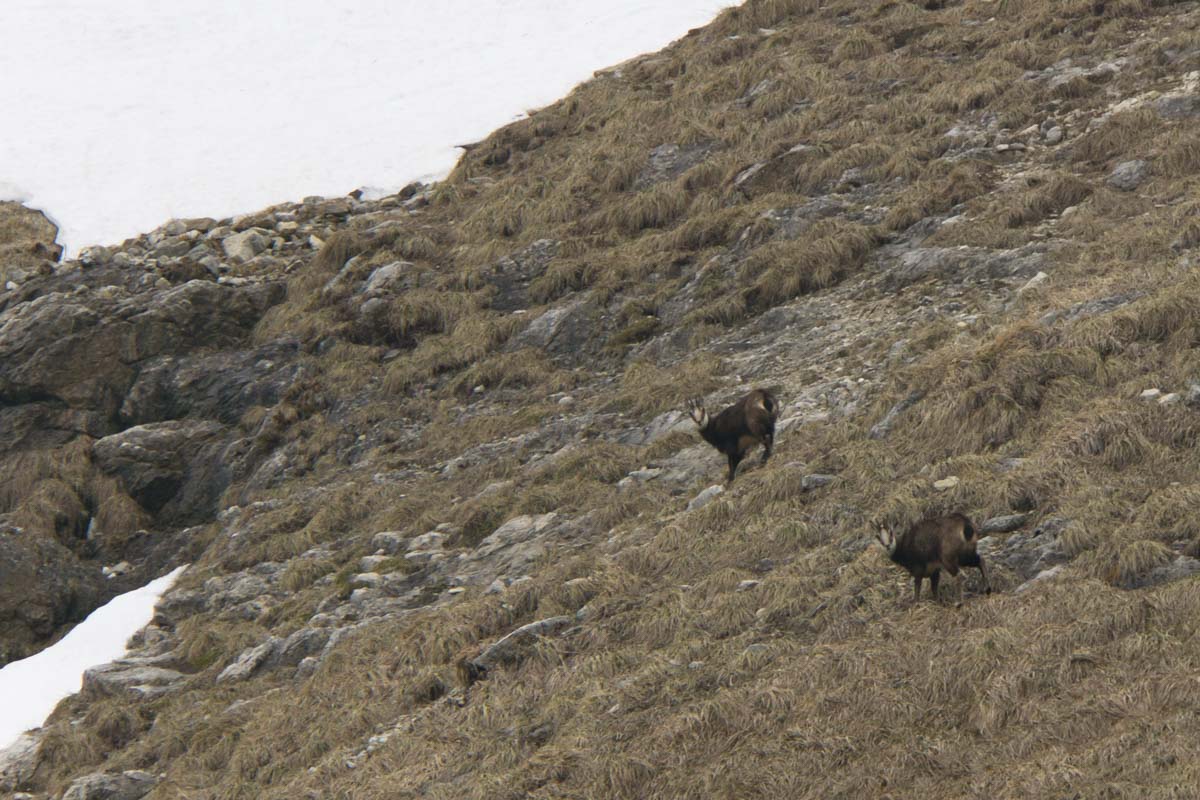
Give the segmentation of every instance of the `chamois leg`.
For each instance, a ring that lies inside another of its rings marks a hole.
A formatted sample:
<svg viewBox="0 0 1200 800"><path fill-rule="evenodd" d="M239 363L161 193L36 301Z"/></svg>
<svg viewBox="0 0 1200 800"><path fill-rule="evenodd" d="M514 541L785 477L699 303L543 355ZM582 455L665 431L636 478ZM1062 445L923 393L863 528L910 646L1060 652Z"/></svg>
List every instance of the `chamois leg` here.
<svg viewBox="0 0 1200 800"><path fill-rule="evenodd" d="M919 575L914 577L914 593L913 598L915 604L919 599L920 591L923 578Z"/></svg>
<svg viewBox="0 0 1200 800"><path fill-rule="evenodd" d="M763 437L763 452L761 458L761 464L765 465L767 462L772 452L773 444L773 431L768 431Z"/></svg>
<svg viewBox="0 0 1200 800"><path fill-rule="evenodd" d="M728 470L727 485L731 485L733 481L739 464L742 459L742 453L727 453L728 463Z"/></svg>
<svg viewBox="0 0 1200 800"><path fill-rule="evenodd" d="M959 560L960 565L967 567L974 567L979 568L983 582L985 594L991 594L991 590L990 581L987 576L985 568L982 560L978 553L973 552L963 554Z"/></svg>
<svg viewBox="0 0 1200 800"><path fill-rule="evenodd" d="M939 586L940 580L940 570L935 570L929 578L931 587L931 593L932 597L935 602L940 602Z"/></svg>
<svg viewBox="0 0 1200 800"><path fill-rule="evenodd" d="M957 588L958 600L957 605L961 605L963 593L963 584L958 561L944 558L940 563L940 569L944 569L952 578L955 578L955 584Z"/></svg>

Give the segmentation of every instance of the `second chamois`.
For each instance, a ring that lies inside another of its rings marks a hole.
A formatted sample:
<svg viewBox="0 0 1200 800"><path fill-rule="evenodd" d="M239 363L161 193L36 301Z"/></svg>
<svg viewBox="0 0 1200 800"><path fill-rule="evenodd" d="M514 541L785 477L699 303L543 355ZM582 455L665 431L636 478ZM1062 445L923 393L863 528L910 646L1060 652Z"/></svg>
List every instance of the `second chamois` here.
<svg viewBox="0 0 1200 800"><path fill-rule="evenodd" d="M748 393L732 405L711 418L698 398L688 402L688 411L702 438L727 457L728 463L727 483L733 482L738 466L749 450L758 444L763 444L761 463L765 464L771 455L779 403L768 390L756 389Z"/></svg>
<svg viewBox="0 0 1200 800"><path fill-rule="evenodd" d="M881 527L876 537L887 552L891 560L908 571L914 577L914 601L918 599L923 578L929 577L933 598L937 601L940 573L943 569L952 576L957 576L961 567L974 567L980 570L986 592L990 593L991 589L982 560L977 552L978 533L968 517L958 513L950 515L923 519L898 537L888 527Z"/></svg>

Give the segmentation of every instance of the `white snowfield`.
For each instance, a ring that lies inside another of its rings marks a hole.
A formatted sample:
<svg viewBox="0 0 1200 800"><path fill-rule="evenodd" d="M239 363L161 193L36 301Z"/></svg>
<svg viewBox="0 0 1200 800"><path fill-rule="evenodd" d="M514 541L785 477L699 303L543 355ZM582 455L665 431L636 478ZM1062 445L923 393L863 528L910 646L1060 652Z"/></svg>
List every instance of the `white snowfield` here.
<svg viewBox="0 0 1200 800"><path fill-rule="evenodd" d="M0 751L10 745L26 730L40 726L59 701L80 689L84 669L113 661L126 653L126 642L152 619L154 606L187 566L182 566L141 588L119 596L93 612L54 645L28 658L0 667Z"/></svg>
<svg viewBox="0 0 1200 800"><path fill-rule="evenodd" d="M0 12L0 199L18 199L44 211L62 227L60 240L70 254L89 244L114 244L177 217L225 217L308 195L336 196L363 186L393 191L412 180L444 177L459 155L454 146L479 139L495 128L563 95L595 70L664 46L712 17L732 0L210 0L200 5L143 0L3 0Z"/></svg>

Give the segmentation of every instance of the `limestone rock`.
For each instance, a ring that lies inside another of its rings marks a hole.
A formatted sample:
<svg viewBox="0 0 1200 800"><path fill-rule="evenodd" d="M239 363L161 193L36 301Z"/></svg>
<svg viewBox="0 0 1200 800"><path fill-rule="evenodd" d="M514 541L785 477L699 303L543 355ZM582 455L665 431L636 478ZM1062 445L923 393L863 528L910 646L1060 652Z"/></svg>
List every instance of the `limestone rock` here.
<svg viewBox="0 0 1200 800"><path fill-rule="evenodd" d="M716 484L708 487L693 498L687 505L687 510L692 511L702 508L724 492L725 490L723 485Z"/></svg>
<svg viewBox="0 0 1200 800"><path fill-rule="evenodd" d="M230 258L241 261L248 261L269 247L271 241L263 234L266 232L255 229L251 229L239 233L231 234L222 240L222 247L226 255Z"/></svg>
<svg viewBox="0 0 1200 800"><path fill-rule="evenodd" d="M981 536L993 533L1007 533L1018 529L1024 525L1032 515L1027 513L1000 516L991 518L982 523L979 530Z"/></svg>
<svg viewBox="0 0 1200 800"><path fill-rule="evenodd" d="M174 669L146 663L143 659L122 659L86 670L83 677L82 693L93 697L126 696L151 698L172 690L184 681L186 676Z"/></svg>
<svg viewBox="0 0 1200 800"><path fill-rule="evenodd" d="M92 458L104 472L118 477L126 491L150 512L185 524L205 519L215 511L215 503L229 481L229 474L221 459L226 443L226 428L217 422L178 420L137 426L95 442Z"/></svg>
<svg viewBox="0 0 1200 800"><path fill-rule="evenodd" d="M10 744L0 750L0 791L11 792L23 786L33 777L40 759L41 739L38 733L26 733L20 735Z"/></svg>
<svg viewBox="0 0 1200 800"><path fill-rule="evenodd" d="M1107 181L1110 186L1122 191L1131 191L1139 187L1148 177L1148 163L1143 160L1132 160L1119 163L1108 176Z"/></svg>
<svg viewBox="0 0 1200 800"><path fill-rule="evenodd" d="M249 678L273 656L281 644L281 640L275 637L270 637L267 641L246 650L232 663L227 666L217 677L217 683L242 681Z"/></svg>
<svg viewBox="0 0 1200 800"><path fill-rule="evenodd" d="M158 777L143 771L127 771L117 774L94 773L75 780L63 795L62 800L138 800L150 792L158 782Z"/></svg>

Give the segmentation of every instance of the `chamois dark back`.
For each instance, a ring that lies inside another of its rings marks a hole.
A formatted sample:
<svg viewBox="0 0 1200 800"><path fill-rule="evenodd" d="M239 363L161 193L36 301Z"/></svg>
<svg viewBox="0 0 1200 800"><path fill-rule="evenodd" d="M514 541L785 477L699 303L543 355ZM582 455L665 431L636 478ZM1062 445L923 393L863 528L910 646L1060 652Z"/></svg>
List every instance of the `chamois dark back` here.
<svg viewBox="0 0 1200 800"><path fill-rule="evenodd" d="M771 454L779 405L772 393L764 389L754 389L712 418L697 398L688 402L688 410L702 438L728 458L728 483L732 483L738 466L748 451L758 444L762 444L764 449L761 461L765 465Z"/></svg>
<svg viewBox="0 0 1200 800"><path fill-rule="evenodd" d="M978 533L968 517L960 513L928 518L916 523L898 537L886 527L881 527L877 537L892 561L907 570L914 577L914 600L919 598L922 579L929 577L933 598L938 599L940 573L943 569L952 576L957 576L960 568L969 566L980 569L986 592L990 593L991 589L982 560L977 553Z"/></svg>

